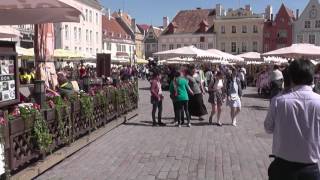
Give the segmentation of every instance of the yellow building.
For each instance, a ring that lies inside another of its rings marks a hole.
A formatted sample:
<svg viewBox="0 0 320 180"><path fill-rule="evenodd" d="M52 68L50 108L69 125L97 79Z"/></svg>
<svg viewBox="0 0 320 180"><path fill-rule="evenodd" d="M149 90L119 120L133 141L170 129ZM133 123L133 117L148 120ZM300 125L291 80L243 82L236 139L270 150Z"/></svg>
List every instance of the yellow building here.
<svg viewBox="0 0 320 180"><path fill-rule="evenodd" d="M221 5L216 5L216 11L215 30L217 34L217 47L221 50L233 54L239 54L247 52L263 52L263 28L265 20L264 16L260 14L255 14L251 9L250 5L246 5L245 8L235 9L237 10L229 9L225 14Z"/></svg>

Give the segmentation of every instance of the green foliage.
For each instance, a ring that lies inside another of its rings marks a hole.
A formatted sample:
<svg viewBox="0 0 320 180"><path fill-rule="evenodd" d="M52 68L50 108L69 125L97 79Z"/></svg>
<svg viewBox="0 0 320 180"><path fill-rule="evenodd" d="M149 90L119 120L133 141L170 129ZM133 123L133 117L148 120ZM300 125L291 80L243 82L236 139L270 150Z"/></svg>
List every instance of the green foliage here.
<svg viewBox="0 0 320 180"><path fill-rule="evenodd" d="M68 141L67 136L67 130L66 123L63 118L63 117L67 115L69 116L68 119L69 121L71 118L71 114L69 108L70 108L68 104L59 96L58 96L54 98L55 106L55 110L56 118L58 122L58 133L60 137L61 137L64 142Z"/></svg>
<svg viewBox="0 0 320 180"><path fill-rule="evenodd" d="M35 138L38 147L41 152L48 152L49 148L53 141L52 138L52 136L49 131L47 123L42 114L38 111L37 112L36 110L35 115L33 131L33 137Z"/></svg>
<svg viewBox="0 0 320 180"><path fill-rule="evenodd" d="M81 109L83 112L86 119L90 121L93 119L94 108L93 101L92 97L86 94L82 93L80 96L80 99Z"/></svg>
<svg viewBox="0 0 320 180"><path fill-rule="evenodd" d="M101 91L97 93L96 96L99 104L100 104L105 107L107 106L107 98L105 93L103 92L105 91Z"/></svg>

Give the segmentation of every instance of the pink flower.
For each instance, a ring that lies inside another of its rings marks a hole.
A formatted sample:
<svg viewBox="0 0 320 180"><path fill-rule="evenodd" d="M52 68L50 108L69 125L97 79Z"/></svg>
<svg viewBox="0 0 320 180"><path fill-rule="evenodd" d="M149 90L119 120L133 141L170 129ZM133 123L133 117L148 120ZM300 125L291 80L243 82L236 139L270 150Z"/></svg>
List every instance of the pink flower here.
<svg viewBox="0 0 320 180"><path fill-rule="evenodd" d="M2 117L0 117L0 125L6 125L6 120Z"/></svg>

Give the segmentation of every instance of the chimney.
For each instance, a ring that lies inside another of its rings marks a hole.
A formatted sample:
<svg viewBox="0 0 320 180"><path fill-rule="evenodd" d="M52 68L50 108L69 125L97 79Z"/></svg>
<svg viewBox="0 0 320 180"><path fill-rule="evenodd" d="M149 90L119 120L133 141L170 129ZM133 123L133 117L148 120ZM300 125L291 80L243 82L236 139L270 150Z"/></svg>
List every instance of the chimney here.
<svg viewBox="0 0 320 180"><path fill-rule="evenodd" d="M223 11L222 6L221 4L216 4L216 16L222 16L223 12L221 11Z"/></svg>
<svg viewBox="0 0 320 180"><path fill-rule="evenodd" d="M111 20L111 11L108 7L107 12L108 21L109 20Z"/></svg>
<svg viewBox="0 0 320 180"><path fill-rule="evenodd" d="M253 10L251 8L251 5L245 5L245 10L249 11Z"/></svg>
<svg viewBox="0 0 320 180"><path fill-rule="evenodd" d="M167 28L169 24L169 19L166 15L164 18L163 16L163 29Z"/></svg>
<svg viewBox="0 0 320 180"><path fill-rule="evenodd" d="M299 9L296 9L296 20L300 19L299 18Z"/></svg>
<svg viewBox="0 0 320 180"><path fill-rule="evenodd" d="M265 10L265 19L267 20L271 20L272 22L273 18L271 16L273 12L273 9L271 5L268 5Z"/></svg>
<svg viewBox="0 0 320 180"><path fill-rule="evenodd" d="M269 20L273 21L274 19L274 14L271 14L271 19Z"/></svg>
<svg viewBox="0 0 320 180"><path fill-rule="evenodd" d="M121 18L123 14L121 9L119 9L118 14Z"/></svg>
<svg viewBox="0 0 320 180"><path fill-rule="evenodd" d="M131 27L134 32L136 32L136 22L135 18L132 18L131 23Z"/></svg>

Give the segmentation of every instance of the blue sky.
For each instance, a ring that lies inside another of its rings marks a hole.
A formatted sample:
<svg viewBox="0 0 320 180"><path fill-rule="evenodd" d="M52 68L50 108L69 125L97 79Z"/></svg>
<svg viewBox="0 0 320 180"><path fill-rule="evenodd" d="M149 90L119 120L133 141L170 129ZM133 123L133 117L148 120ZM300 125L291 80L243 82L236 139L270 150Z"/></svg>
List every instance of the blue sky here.
<svg viewBox="0 0 320 180"><path fill-rule="evenodd" d="M113 11L117 11L119 9L123 9L136 19L138 23L142 24L143 23L157 25L162 25L162 16L169 16L170 20L171 20L179 10L186 9L193 9L197 7L206 8L214 8L216 4L220 3L226 8L238 8L240 3L241 8L246 4L250 4L256 13L262 13L267 5L270 4L273 6L274 15L277 12L282 2L288 7L295 11L295 9L300 9L300 14L304 8L307 4L309 0L100 0L103 5L107 8L109 8Z"/></svg>

